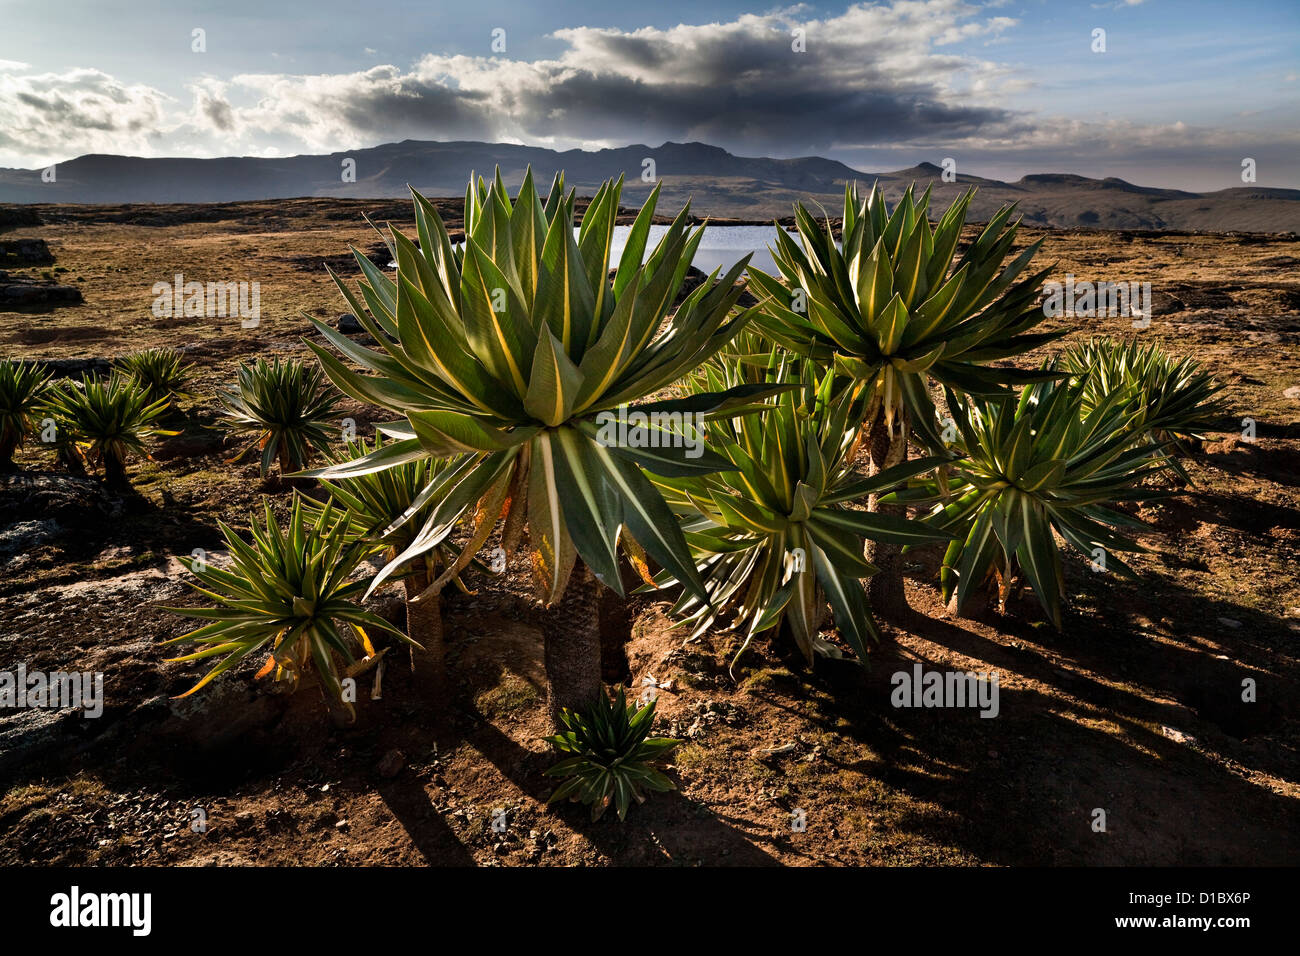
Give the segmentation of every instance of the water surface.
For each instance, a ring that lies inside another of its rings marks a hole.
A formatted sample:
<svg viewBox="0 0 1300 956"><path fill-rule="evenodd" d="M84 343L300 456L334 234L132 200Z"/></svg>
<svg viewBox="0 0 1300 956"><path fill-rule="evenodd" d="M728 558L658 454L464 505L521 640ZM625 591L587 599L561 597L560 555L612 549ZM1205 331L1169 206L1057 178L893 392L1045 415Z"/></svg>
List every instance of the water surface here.
<svg viewBox="0 0 1300 956"><path fill-rule="evenodd" d="M775 243L777 226L773 225L710 226L705 227L704 236L692 262L694 267L707 274L717 269L724 273L748 253L752 253L750 261L755 267L770 274L777 274L777 268L768 248ZM616 226L611 240L611 268L615 267L621 258L631 226ZM655 246L668 230L667 225L651 225L642 261L648 258ZM388 268L396 268L396 262L390 262Z"/></svg>

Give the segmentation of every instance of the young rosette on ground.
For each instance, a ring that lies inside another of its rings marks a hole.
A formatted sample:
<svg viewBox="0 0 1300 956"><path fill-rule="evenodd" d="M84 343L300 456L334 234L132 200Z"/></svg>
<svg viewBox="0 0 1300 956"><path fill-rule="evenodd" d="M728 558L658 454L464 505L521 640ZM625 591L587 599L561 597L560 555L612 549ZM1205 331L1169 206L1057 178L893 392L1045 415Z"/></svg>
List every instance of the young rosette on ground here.
<svg viewBox="0 0 1300 956"><path fill-rule="evenodd" d="M227 571L194 557L178 558L201 582L192 586L219 606L167 608L175 613L212 622L164 643L195 642L204 648L172 660L182 662L218 657L222 658L185 696L191 695L252 653L269 651L258 677L273 673L275 679L295 682L309 667L314 669L331 710L353 716L352 704L344 699L340 677L355 677L385 653L376 651L366 630L386 633L403 643L413 643L407 636L359 604L369 579L349 580L373 546L356 539L343 515L328 503L310 518L298 494L284 523L279 522L266 501L264 519L250 518L251 543L245 543L229 525L219 524L233 564Z"/></svg>
<svg viewBox="0 0 1300 956"><path fill-rule="evenodd" d="M654 723L655 701L641 707L626 703L623 689L619 688L613 701L603 693L581 713L564 710L561 714L562 732L546 738L560 753L573 754L546 770L545 775L566 778L549 797L548 804L568 799L590 805L592 821L599 819L612 803L620 821L624 820L632 801L645 802L644 791L665 792L676 789L671 780L649 764L656 759L665 756L681 743L677 739L648 737Z"/></svg>

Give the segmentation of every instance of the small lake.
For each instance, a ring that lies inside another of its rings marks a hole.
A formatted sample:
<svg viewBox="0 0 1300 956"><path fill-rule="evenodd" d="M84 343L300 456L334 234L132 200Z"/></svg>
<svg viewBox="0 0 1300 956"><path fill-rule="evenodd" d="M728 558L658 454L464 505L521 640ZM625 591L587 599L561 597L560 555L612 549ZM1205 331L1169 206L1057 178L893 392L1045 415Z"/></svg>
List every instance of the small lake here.
<svg viewBox="0 0 1300 956"><path fill-rule="evenodd" d="M776 274L776 266L768 247L775 243L777 227L773 225L746 225L724 226L710 225L705 228L704 236L693 260L693 266L707 274L717 269L724 273L748 253L753 253L750 262L765 273ZM611 268L616 266L623 252L631 226L616 226L612 237ZM664 225L652 225L649 230L643 262L670 227ZM389 268L396 268L396 262L389 262Z"/></svg>
<svg viewBox="0 0 1300 956"><path fill-rule="evenodd" d="M705 229L703 238L692 263L694 267L707 274L717 269L724 273L749 252L753 254L749 262L765 273L776 274L776 266L768 247L775 243L777 227L773 225L748 225L724 226L708 225ZM612 240L611 266L616 264L623 251L630 228L629 226L616 226ZM645 259L668 230L668 226L652 225L647 239Z"/></svg>

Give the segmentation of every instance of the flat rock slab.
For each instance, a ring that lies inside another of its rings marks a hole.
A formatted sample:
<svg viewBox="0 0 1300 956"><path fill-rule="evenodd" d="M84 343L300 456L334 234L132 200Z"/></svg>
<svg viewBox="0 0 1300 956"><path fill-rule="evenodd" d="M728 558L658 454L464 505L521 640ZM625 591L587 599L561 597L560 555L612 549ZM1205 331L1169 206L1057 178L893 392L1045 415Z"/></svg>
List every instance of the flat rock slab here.
<svg viewBox="0 0 1300 956"><path fill-rule="evenodd" d="M107 375L112 371L111 362L105 358L68 358L58 359L34 360L40 365L51 375L56 378L74 377L79 378L87 374L93 375L97 377Z"/></svg>
<svg viewBox="0 0 1300 956"><path fill-rule="evenodd" d="M46 305L51 306L81 304L84 300L81 290L75 287L31 278L6 275L0 282L0 310L11 308Z"/></svg>
<svg viewBox="0 0 1300 956"><path fill-rule="evenodd" d="M92 478L54 473L32 472L0 473L0 526L36 520L53 520L65 525L84 520L101 520L105 517L120 514L122 503L108 493L100 482Z"/></svg>
<svg viewBox="0 0 1300 956"><path fill-rule="evenodd" d="M0 710L0 774L7 774L17 770L27 763L62 745L66 746L74 740L69 734L73 722L86 719L77 711L71 710L32 709Z"/></svg>
<svg viewBox="0 0 1300 956"><path fill-rule="evenodd" d="M46 240L38 238L17 238L15 239L0 239L0 266L33 266L52 265L55 260L47 245Z"/></svg>

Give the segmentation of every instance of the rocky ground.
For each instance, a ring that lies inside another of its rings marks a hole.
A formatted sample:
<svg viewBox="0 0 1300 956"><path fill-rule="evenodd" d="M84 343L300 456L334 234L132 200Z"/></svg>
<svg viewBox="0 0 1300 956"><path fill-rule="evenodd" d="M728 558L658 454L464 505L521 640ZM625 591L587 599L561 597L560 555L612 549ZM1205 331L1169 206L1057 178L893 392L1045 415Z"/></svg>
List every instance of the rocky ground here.
<svg viewBox="0 0 1300 956"><path fill-rule="evenodd" d="M550 787L537 605L522 565L445 601L453 697L429 702L396 662L386 670L380 700L362 700L355 728L335 729L311 686L285 696L243 667L198 696L176 701L202 671L170 662L161 642L188 629L165 605L194 601L176 557L201 547L219 557L218 520L241 526L265 494L282 510L289 498L250 463L228 463L237 447L218 421L212 396L251 355L304 355L305 312L335 322L344 307L321 267L354 244L378 253L360 211L399 216L404 209L318 200L173 211L71 210L5 236L45 239L57 265L19 268L25 277L52 268L84 301L0 312L0 355L58 361L64 373L155 344L183 348L197 366L193 398L182 403L182 432L130 467L134 493L112 497L96 481L67 478L38 446L20 454L21 474L0 479L0 669L103 671L104 715L92 721L72 712L0 711L0 863L281 864L1278 864L1295 862L1300 819L1300 729L1296 707L1300 618L1300 240L1291 237L1026 231L1025 242L1046 235L1041 259L1061 278L1152 281L1156 311L1146 335L1206 363L1227 385L1232 413L1187 464L1195 483L1182 495L1146 509L1139 585L1096 574L1073 558L1067 572L1072 607L1061 634L1037 622L1027 607L968 621L949 616L932 584L936 555L918 555L907 586L916 617L890 623L891 637L865 670L832 661L811 673L782 646L754 646L729 673L738 638L721 630L692 643L668 628L665 603L642 597L629 604L626 681L672 682L658 697L664 727L685 741L668 770L680 790L633 809L626 823L590 822L581 806L546 807ZM1000 716L890 708L890 675L913 666L1000 673ZM154 317L152 286L179 273L198 281L259 281L263 317L255 329L230 318ZM1125 333L1127 320L1065 318L1073 336ZM365 432L373 412L345 404ZM1254 704L1240 700L1245 678L1258 686ZM1106 832L1092 829L1095 809L1106 810ZM443 204L453 229L457 203Z"/></svg>

